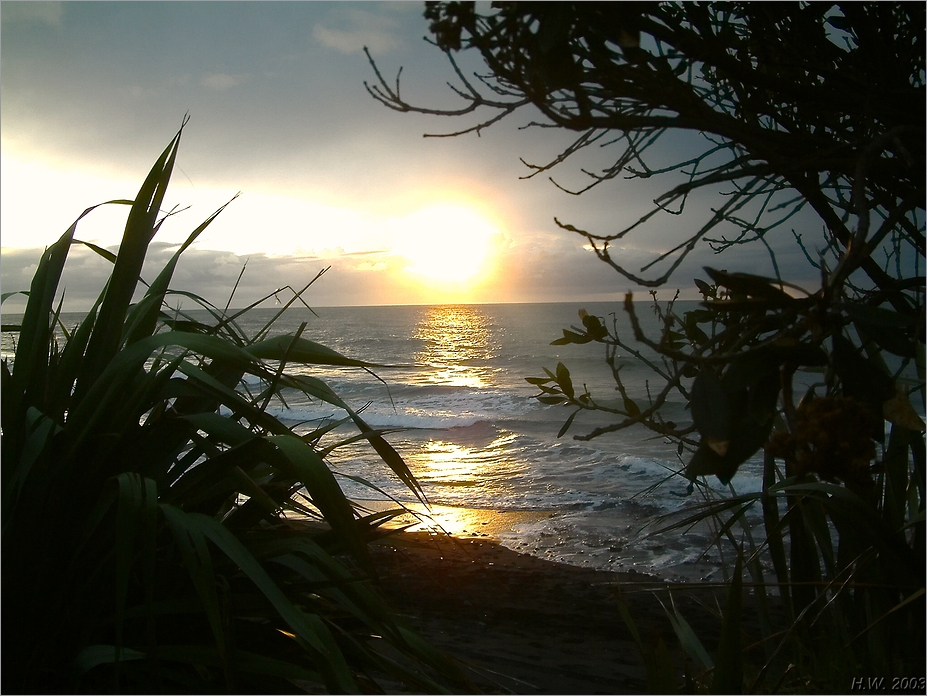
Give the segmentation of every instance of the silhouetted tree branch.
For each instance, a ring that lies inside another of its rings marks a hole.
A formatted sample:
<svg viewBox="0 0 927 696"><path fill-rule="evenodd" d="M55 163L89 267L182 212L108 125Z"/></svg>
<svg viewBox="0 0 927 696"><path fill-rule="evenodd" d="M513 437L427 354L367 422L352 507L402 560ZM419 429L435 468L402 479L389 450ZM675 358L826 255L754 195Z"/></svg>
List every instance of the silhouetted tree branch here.
<svg viewBox="0 0 927 696"><path fill-rule="evenodd" d="M923 671L923 589L927 480L923 433L925 350L925 7L923 3L496 3L480 14L472 3L428 2L425 11L436 46L445 52L460 83L450 88L463 102L461 109L434 109L409 103L375 71L379 82L366 88L384 105L400 111L449 116L479 115L478 124L444 136L477 132L528 106L537 111L525 127L567 129L579 134L558 156L539 164L526 161L527 178L549 173L589 147L607 148L614 156L602 171L580 170L589 181L582 187L554 186L575 196L620 179L665 179L666 188L646 214L608 230L586 230L554 217L556 225L585 239L601 260L623 277L648 288L663 285L700 244L719 252L757 242L766 246L776 278L704 268L708 279L695 279L702 306L679 314L674 301L652 305L662 330L655 340L644 333L630 292L624 304L636 347L619 335L617 322L580 312L581 326L571 326L554 345L602 343L619 398L601 399L575 387L565 364L526 380L538 388L537 400L573 410L558 435L563 436L582 411L606 412L614 421L575 438L583 441L639 425L676 444L690 494L698 482L707 502L667 529L681 529L709 519L757 577L773 568L778 592L793 623L780 633L790 658L803 655L806 628L815 645L840 645L840 664L866 665L875 674L901 664ZM711 192L725 197L685 238L638 269L628 268L613 243L653 226L662 214L682 215L690 198ZM815 212L825 233L822 245L812 249L806 240L818 230L791 232L805 259L820 273L820 285L810 292L782 279L769 234L803 211ZM762 492L713 500L701 478L714 475L726 485L744 463L762 451ZM633 394L621 372L618 350L644 364L661 384ZM672 131L689 131L701 138L701 148L667 164L658 145ZM816 656L807 659L788 688L801 691L827 676ZM780 689L786 676L769 659L749 690ZM478 51L489 72L468 78L453 57L464 50ZM745 512L759 501L766 540L755 546ZM663 415L670 397L687 403L691 423L676 424ZM712 689L744 688L742 672L724 681L716 668ZM879 597L861 584L848 589L850 579L882 584ZM730 531L740 522L753 553Z"/></svg>
<svg viewBox="0 0 927 696"><path fill-rule="evenodd" d="M761 237L810 205L821 216L830 237L846 250L854 236L846 227L852 216L858 218L856 253L847 256L835 281L861 266L874 285L888 289L891 282L869 255L858 251L868 235L868 211L892 221L868 241L873 248L895 234L908 253L924 254L923 222L916 213L924 207L925 175L924 7L913 3L784 4L604 3L496 3L488 13L477 13L472 3L425 3L434 43L446 53L460 85L451 87L465 105L458 109L435 109L409 103L385 81L372 60L378 83L366 87L379 102L398 111L450 116L484 113L479 124L439 136L446 137L479 131L532 104L547 120L530 122L527 127L556 127L582 134L556 158L544 164L528 164L530 176L549 171L588 146L619 148L613 163L600 172L583 171L592 181L578 190L554 184L576 195L615 178L646 178L674 174L687 178L656 199L654 210L616 232L589 232L558 221L559 226L584 236L603 260L629 279L649 287L661 286L698 243L711 240L715 251ZM636 272L615 261L607 248L663 211L681 212L691 192L731 183L730 200L679 246ZM669 129L701 133L707 144L698 155L669 166L650 167L647 153ZM454 59L455 51L478 50L490 72L468 79ZM736 237L708 235L720 225L737 227ZM669 269L655 276L643 274L661 260ZM773 210L788 211L765 222Z"/></svg>

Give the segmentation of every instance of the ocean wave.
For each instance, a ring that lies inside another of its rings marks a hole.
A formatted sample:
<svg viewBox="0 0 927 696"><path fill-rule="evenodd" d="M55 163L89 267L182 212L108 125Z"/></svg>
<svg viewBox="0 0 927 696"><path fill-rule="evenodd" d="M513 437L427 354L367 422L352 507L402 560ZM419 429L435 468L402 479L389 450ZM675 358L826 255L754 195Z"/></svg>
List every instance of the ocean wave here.
<svg viewBox="0 0 927 696"><path fill-rule="evenodd" d="M423 411L386 412L367 409L360 414L368 425L374 428L382 429L444 430L471 426L480 422L485 422L485 415L469 413L438 413ZM268 413L288 424L340 420L346 416L343 412L331 406L320 405L283 408L267 408Z"/></svg>
<svg viewBox="0 0 927 696"><path fill-rule="evenodd" d="M457 507L520 511L553 511L554 517L524 528L512 538L543 555L573 563L619 563L656 568L688 563L706 547L706 538L682 535L658 541L644 540L662 515L677 513L701 501L701 490L686 496L688 481L676 474L686 463L676 458L676 448L640 427L582 442L572 438L613 422L611 414L579 413L567 435L556 435L573 409L544 406L531 397L539 392L523 378L541 375L561 361L569 367L575 387L586 386L599 399L617 398L614 381L598 345L555 347L549 343L576 319L576 306L484 306L460 311L473 316L474 327L449 336L450 328L440 323L441 313L416 307L328 309L314 321L315 339L349 355L387 364L406 364L405 369L375 369L382 382L365 371L311 366L295 368L322 379L374 428L397 430L386 437L420 479L430 502ZM327 459L350 497L378 497L376 491L349 477L363 478L387 494L411 502L413 496L371 450L368 442L351 442L337 448ZM273 402L267 410L288 424L306 423L297 432L346 415L341 410L288 390L284 395L289 408ZM622 380L635 399L646 394L650 370L634 359L622 357ZM761 489L762 462L748 461L733 480L738 493ZM680 422L692 419L679 399L664 407L664 415ZM593 315L607 316L610 305L585 306ZM719 497L730 493L714 479L707 482ZM326 437L332 440L346 439L347 427ZM642 313L641 321L656 321ZM478 329L486 344L476 340Z"/></svg>

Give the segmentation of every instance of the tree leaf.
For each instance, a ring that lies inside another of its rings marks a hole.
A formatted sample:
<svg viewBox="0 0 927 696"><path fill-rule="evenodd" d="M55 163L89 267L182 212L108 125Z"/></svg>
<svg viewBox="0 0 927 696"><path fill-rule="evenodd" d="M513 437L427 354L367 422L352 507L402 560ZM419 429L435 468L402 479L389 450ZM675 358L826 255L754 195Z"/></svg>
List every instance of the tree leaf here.
<svg viewBox="0 0 927 696"><path fill-rule="evenodd" d="M571 399L574 397L574 389L569 371L562 362L559 361L556 369L557 381L564 394Z"/></svg>
<svg viewBox="0 0 927 696"><path fill-rule="evenodd" d="M535 399L544 404L553 405L562 403L567 400L562 397L558 397L539 396Z"/></svg>
<svg viewBox="0 0 927 696"><path fill-rule="evenodd" d="M587 331L589 336L593 339L599 341L603 340L608 335L608 331L602 323L599 318L593 315L587 314L584 310L580 310L580 314L582 322Z"/></svg>
<svg viewBox="0 0 927 696"><path fill-rule="evenodd" d="M779 287L776 280L744 273L731 273L706 267L704 269L716 284L727 288L735 293L740 293L752 297L774 301L778 303L791 302L792 298Z"/></svg>
<svg viewBox="0 0 927 696"><path fill-rule="evenodd" d="M732 415L727 393L718 377L711 371L703 368L693 382L691 390L690 406L696 427L703 438L711 438L718 441L725 441L730 439L731 433L731 421Z"/></svg>
<svg viewBox="0 0 927 696"><path fill-rule="evenodd" d="M593 341L592 337L587 335L577 333L569 330L563 329L563 337L552 341L550 345L584 344Z"/></svg>
<svg viewBox="0 0 927 696"><path fill-rule="evenodd" d="M559 431L557 437L559 438L563 436L569 429L573 421L576 416L582 409L576 409L568 418Z"/></svg>
<svg viewBox="0 0 927 696"><path fill-rule="evenodd" d="M701 294L706 298L715 296L711 286L703 280L698 279L694 279L694 283Z"/></svg>
<svg viewBox="0 0 927 696"><path fill-rule="evenodd" d="M911 404L906 389L900 385L896 385L896 390L894 395L883 403L884 419L894 424L900 425L917 432L925 432L925 425Z"/></svg>
<svg viewBox="0 0 927 696"><path fill-rule="evenodd" d="M880 442L884 441L883 412L883 404L894 396L894 386L890 377L877 365L870 360L862 357L852 343L842 335L834 334L832 357L835 370L841 382L844 396L853 398L868 406L879 422L874 423L871 437Z"/></svg>

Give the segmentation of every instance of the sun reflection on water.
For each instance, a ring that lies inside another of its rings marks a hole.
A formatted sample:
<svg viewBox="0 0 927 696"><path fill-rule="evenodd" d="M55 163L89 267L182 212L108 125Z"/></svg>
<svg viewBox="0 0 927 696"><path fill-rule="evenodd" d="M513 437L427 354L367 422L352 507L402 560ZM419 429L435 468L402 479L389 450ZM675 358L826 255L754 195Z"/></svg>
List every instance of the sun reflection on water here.
<svg viewBox="0 0 927 696"><path fill-rule="evenodd" d="M418 386L434 388L432 406L438 412L464 425L420 431L409 435L410 446L403 451L403 457L433 502L441 503L441 513L434 522L450 533L475 533L497 521L494 513L466 513L466 509L491 507L494 501L510 492L512 477L521 474L525 464L513 447L514 434L499 429L482 414L482 397L498 389L498 359L505 332L479 306L445 305L423 308L412 335L419 347L414 356L418 376L415 380Z"/></svg>
<svg viewBox="0 0 927 696"><path fill-rule="evenodd" d="M523 472L526 465L512 446L515 437L512 433L500 432L491 438L478 441L466 437L460 438L463 433L451 432L457 430L483 429L496 430L489 424L485 423L461 429L452 429L443 433L435 432L435 436L424 442L415 450L405 452L405 458L411 470L432 498L447 504L469 507L491 506L493 501L512 494L512 480Z"/></svg>
<svg viewBox="0 0 927 696"><path fill-rule="evenodd" d="M503 511L481 508L465 508L440 505L432 505L427 508L418 503L409 503L405 505L407 512L396 517L386 526L390 528L402 527L410 531L427 532L433 534L449 534L453 536L466 537L500 536L514 533L519 525L533 523L550 517L555 513L545 510L517 511ZM369 511L395 510L397 506L381 501L365 501L365 505Z"/></svg>
<svg viewBox="0 0 927 696"><path fill-rule="evenodd" d="M498 344L493 335L492 321L477 307L461 306L436 306L427 308L426 313L415 329L414 338L422 342L422 348L415 355L416 363L430 368L427 373L427 381L432 384L479 389L491 386L493 370L487 365L498 353Z"/></svg>

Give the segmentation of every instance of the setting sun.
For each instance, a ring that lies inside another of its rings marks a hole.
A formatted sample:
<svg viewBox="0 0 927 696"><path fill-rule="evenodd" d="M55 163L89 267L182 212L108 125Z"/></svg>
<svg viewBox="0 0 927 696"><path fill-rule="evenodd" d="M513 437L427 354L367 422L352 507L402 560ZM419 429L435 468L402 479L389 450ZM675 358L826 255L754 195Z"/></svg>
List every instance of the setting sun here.
<svg viewBox="0 0 927 696"><path fill-rule="evenodd" d="M495 227L477 212L459 205L434 205L416 211L403 220L400 239L395 249L396 253L409 261L406 271L431 281L457 283L471 280L484 271L490 248L490 238L499 232Z"/></svg>

